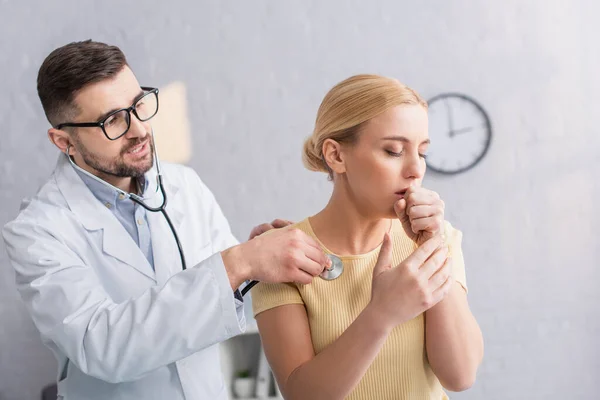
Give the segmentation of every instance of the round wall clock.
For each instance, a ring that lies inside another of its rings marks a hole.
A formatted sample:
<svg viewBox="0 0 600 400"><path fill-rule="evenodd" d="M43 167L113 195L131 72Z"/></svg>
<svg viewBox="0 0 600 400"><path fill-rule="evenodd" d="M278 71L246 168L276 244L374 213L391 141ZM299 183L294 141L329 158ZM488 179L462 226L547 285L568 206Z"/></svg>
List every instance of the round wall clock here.
<svg viewBox="0 0 600 400"><path fill-rule="evenodd" d="M463 94L451 93L445 93L434 97L428 102L429 110L429 134L431 143L427 152L427 165L429 169L445 174L456 174L471 169L480 162L488 151L491 141L492 132L490 120L482 106L473 99Z"/></svg>

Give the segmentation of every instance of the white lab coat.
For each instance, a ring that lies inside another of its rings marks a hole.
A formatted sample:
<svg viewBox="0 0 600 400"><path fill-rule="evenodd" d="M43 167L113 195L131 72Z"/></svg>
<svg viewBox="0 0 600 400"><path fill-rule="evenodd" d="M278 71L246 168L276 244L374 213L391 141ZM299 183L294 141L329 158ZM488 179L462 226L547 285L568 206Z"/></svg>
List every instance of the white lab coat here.
<svg viewBox="0 0 600 400"><path fill-rule="evenodd" d="M126 230L107 208L98 201L76 173L62 153L53 175L33 198L24 200L19 216L4 227L3 234L10 260L16 272L17 287L45 344L53 351L59 363L58 382L59 399L72 400L142 399L187 400L224 399L228 397L220 366L218 343L245 330L243 307L236 302L219 252L237 243L213 195L192 169L183 166L162 164L163 180L168 196L167 210L180 237L188 267L187 271L182 271L176 244L162 213L148 213L156 273ZM150 192L156 188L156 175L149 172ZM161 196L158 192L149 205L160 205Z"/></svg>

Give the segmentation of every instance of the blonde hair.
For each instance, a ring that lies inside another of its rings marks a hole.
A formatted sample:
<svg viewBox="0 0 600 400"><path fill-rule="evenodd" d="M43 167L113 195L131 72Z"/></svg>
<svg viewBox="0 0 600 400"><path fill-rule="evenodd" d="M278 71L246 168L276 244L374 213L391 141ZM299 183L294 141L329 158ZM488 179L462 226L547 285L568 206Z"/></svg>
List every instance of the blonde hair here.
<svg viewBox="0 0 600 400"><path fill-rule="evenodd" d="M427 108L427 103L412 89L395 79L374 75L363 74L353 76L335 85L325 96L318 110L314 131L310 137L305 141L303 151L303 163L308 170L326 172L332 177L332 172L324 159L322 150L325 140L331 139L341 143L354 143L361 128L364 123L391 108L402 104L415 105L420 105Z"/></svg>

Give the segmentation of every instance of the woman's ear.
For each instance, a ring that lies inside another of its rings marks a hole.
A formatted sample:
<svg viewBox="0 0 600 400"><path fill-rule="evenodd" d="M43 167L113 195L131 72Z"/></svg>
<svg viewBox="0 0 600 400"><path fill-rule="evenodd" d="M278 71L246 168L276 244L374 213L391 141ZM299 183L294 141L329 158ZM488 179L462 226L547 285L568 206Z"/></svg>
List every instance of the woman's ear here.
<svg viewBox="0 0 600 400"><path fill-rule="evenodd" d="M326 139L323 144L322 151L324 159L326 163L332 171L338 174L346 173L346 168L343 157L341 149L341 144L333 139Z"/></svg>

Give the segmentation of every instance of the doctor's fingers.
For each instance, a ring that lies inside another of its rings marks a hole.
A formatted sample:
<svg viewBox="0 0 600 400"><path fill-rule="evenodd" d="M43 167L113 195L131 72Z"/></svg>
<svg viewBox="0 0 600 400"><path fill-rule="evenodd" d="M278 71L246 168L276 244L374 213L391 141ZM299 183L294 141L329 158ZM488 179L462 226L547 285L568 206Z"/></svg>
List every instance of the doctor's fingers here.
<svg viewBox="0 0 600 400"><path fill-rule="evenodd" d="M287 220L280 219L276 219L270 223L264 223L257 226L253 228L249 236L248 240L252 240L254 238L263 234L264 233L273 229L277 229L284 228L294 223Z"/></svg>
<svg viewBox="0 0 600 400"><path fill-rule="evenodd" d="M326 268L321 264L313 260L307 256L305 251L298 249L294 249L290 251L288 250L284 256L280 265L282 275L285 282L295 280L291 278L296 276L300 272L308 274L312 276L317 276Z"/></svg>
<svg viewBox="0 0 600 400"><path fill-rule="evenodd" d="M272 228L283 228L285 227L293 224L293 222L288 220L280 219L275 219L270 224Z"/></svg>
<svg viewBox="0 0 600 400"><path fill-rule="evenodd" d="M321 249L315 249L313 246L306 245L300 250L303 251L307 261L304 270L314 276L316 276L323 272L325 268L331 268L331 261Z"/></svg>
<svg viewBox="0 0 600 400"><path fill-rule="evenodd" d="M263 223L263 224L257 226L253 228L249 236L249 240L251 240L256 237L261 235L266 232L274 228L273 225L267 223Z"/></svg>
<svg viewBox="0 0 600 400"><path fill-rule="evenodd" d="M314 278L312 275L301 270L297 270L295 274L292 275L291 282L295 282L301 284L310 284Z"/></svg>
<svg viewBox="0 0 600 400"><path fill-rule="evenodd" d="M304 246L309 246L321 251L320 245L311 237L307 234L301 230L297 228L287 228L282 230L286 236L287 240L286 245L294 249L302 249L306 247Z"/></svg>

